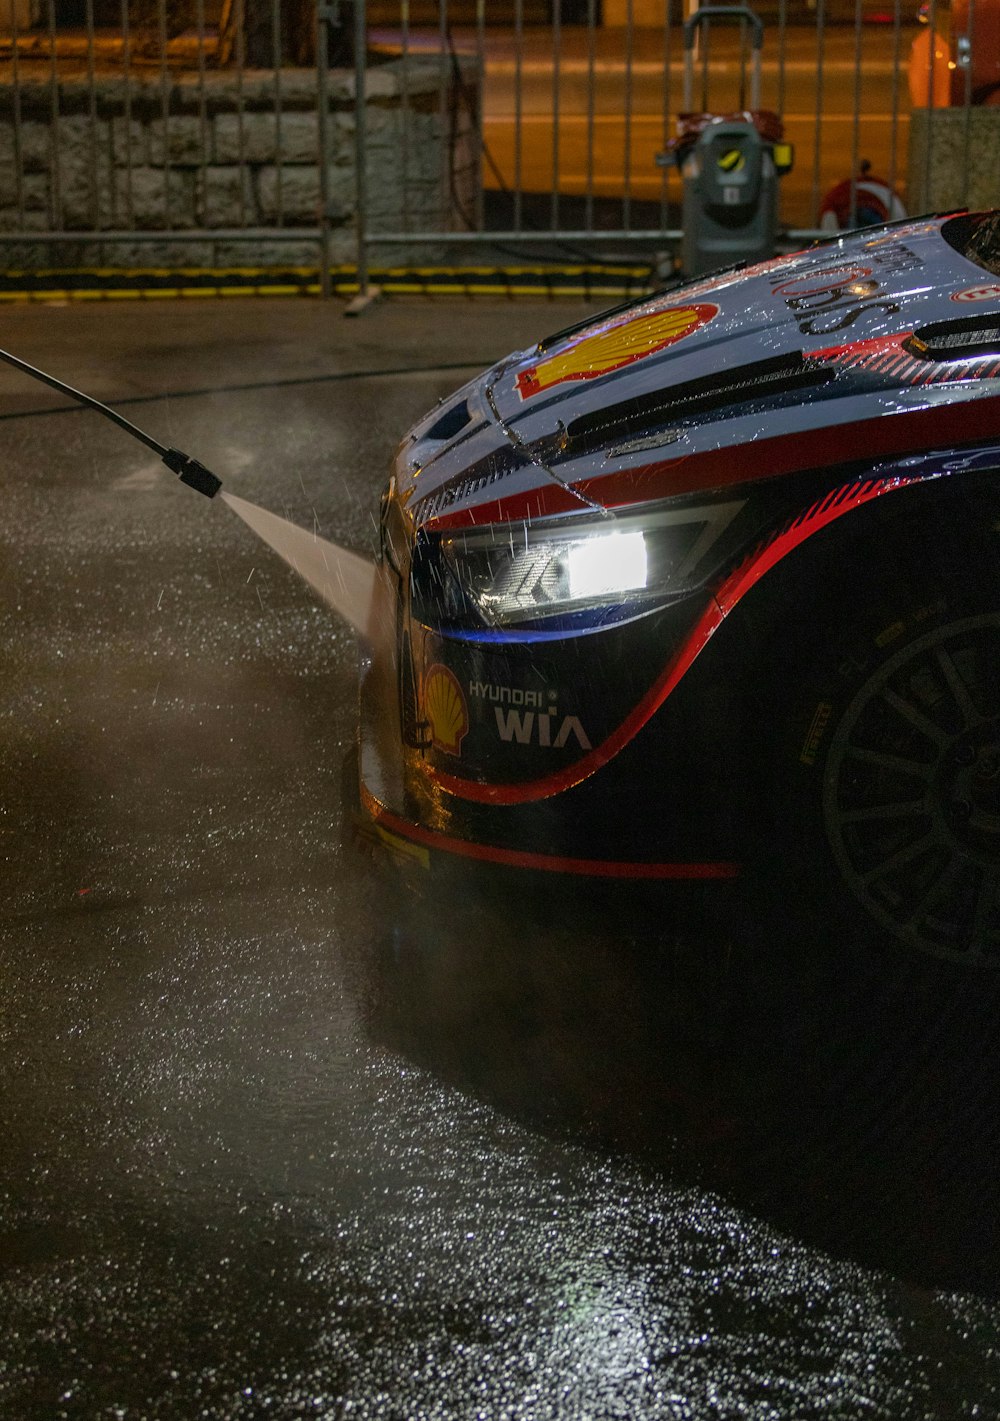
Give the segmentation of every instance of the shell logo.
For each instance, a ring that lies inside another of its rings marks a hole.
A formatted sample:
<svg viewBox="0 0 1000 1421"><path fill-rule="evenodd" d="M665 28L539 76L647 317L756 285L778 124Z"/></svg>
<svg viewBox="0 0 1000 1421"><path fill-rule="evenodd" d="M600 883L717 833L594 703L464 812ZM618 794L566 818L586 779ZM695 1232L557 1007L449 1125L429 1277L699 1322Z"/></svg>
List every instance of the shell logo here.
<svg viewBox="0 0 1000 1421"><path fill-rule="evenodd" d="M422 699L424 716L429 726L432 745L455 757L460 754L461 744L470 727L466 700L458 679L447 667L437 663L430 667L424 678Z"/></svg>
<svg viewBox="0 0 1000 1421"><path fill-rule="evenodd" d="M608 323L555 354L518 373L515 384L522 401L560 383L593 379L621 369L634 362L661 351L689 336L712 320L718 313L719 307L711 302L658 310Z"/></svg>

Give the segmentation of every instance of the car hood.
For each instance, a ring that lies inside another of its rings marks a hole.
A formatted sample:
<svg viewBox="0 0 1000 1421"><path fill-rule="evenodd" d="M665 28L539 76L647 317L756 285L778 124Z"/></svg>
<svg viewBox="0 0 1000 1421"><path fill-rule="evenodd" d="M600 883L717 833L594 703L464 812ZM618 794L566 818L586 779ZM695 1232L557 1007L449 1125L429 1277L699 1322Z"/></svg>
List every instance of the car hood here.
<svg viewBox="0 0 1000 1421"><path fill-rule="evenodd" d="M418 425L401 448L395 479L417 525L448 527L620 508L654 498L714 490L801 469L914 451L998 431L996 391L1000 360L958 361L950 350L937 351L919 338L922 331L963 330L998 322L1000 286L944 239L942 218L875 229L745 269L722 272L599 316L499 362Z"/></svg>

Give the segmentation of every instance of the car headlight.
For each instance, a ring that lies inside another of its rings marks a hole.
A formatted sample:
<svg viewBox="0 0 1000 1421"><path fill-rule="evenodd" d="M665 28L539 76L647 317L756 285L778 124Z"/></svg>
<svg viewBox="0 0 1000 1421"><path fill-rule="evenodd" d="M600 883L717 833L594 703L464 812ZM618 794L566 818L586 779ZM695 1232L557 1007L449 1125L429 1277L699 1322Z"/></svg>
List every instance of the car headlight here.
<svg viewBox="0 0 1000 1421"><path fill-rule="evenodd" d="M638 611L684 594L706 576L706 561L745 504L743 499L692 507L665 507L627 516L500 525L428 538L418 546L413 567L413 611L422 622L511 627L586 610L628 603Z"/></svg>

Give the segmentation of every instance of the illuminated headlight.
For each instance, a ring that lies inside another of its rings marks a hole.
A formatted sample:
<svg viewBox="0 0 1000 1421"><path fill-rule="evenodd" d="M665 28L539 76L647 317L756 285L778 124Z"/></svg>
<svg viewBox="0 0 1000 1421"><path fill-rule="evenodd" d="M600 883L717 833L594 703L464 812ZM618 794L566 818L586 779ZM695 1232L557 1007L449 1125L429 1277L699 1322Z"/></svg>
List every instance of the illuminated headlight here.
<svg viewBox="0 0 1000 1421"><path fill-rule="evenodd" d="M511 626L601 606L669 600L689 589L703 569L707 556L744 506L743 500L695 507L648 509L640 516L496 526L427 540L414 561L414 612L425 622L471 621L492 626Z"/></svg>
<svg viewBox="0 0 1000 1421"><path fill-rule="evenodd" d="M568 568L569 600L574 601L645 588L648 568L645 537L642 532L597 534L569 548L566 559Z"/></svg>
<svg viewBox="0 0 1000 1421"><path fill-rule="evenodd" d="M467 577L466 590L490 621L508 622L533 618L564 607L646 588L647 558L644 533L638 532L595 534L569 542L547 541L528 545L522 549L493 547L486 558L469 557L468 547L456 548L452 542L443 549L446 560L453 560L455 574Z"/></svg>

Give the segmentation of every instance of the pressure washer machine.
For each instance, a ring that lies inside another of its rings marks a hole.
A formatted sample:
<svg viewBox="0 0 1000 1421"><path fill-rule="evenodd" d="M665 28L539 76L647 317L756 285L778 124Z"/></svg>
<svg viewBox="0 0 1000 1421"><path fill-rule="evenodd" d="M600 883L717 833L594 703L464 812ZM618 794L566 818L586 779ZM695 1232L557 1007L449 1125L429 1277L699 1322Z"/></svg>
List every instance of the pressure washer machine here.
<svg viewBox="0 0 1000 1421"><path fill-rule="evenodd" d="M746 6L704 5L684 21L684 111L677 116L677 135L656 158L658 166L677 166L683 183L681 270L689 277L742 261L764 260L774 254L778 222L778 178L793 167L793 148L784 141L783 123L778 114L760 108L761 62L764 28L758 15ZM738 111L719 114L710 112L708 98L708 27L719 20L741 24L741 54ZM694 109L694 67L699 38L702 58L701 111ZM745 63L745 36L749 30L751 63Z"/></svg>

